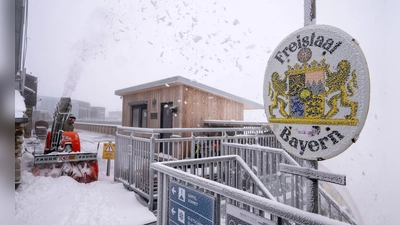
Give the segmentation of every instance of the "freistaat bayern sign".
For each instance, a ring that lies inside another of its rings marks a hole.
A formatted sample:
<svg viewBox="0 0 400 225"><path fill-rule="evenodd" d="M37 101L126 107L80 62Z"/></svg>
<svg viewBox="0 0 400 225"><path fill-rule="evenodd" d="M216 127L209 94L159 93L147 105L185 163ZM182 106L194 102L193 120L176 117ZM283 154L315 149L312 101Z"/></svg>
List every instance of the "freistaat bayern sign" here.
<svg viewBox="0 0 400 225"><path fill-rule="evenodd" d="M312 25L300 29L292 33L283 40L274 51L269 59L264 78L264 103L265 111L273 131L285 150L294 155L304 159L315 160L324 160L335 156L346 150L350 145L356 141L364 125L368 111L370 92L369 74L366 60L358 43L348 34L338 28L326 25Z"/></svg>

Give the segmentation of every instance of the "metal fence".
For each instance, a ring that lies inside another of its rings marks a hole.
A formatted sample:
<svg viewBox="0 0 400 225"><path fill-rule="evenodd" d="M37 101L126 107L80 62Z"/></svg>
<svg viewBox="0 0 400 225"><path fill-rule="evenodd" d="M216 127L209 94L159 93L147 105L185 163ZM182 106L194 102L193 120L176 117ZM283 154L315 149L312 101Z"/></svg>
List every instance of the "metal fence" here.
<svg viewBox="0 0 400 225"><path fill-rule="evenodd" d="M159 181L155 172L151 169L150 165L157 162L178 161L189 159L207 159L211 157L229 155L239 155L270 192L278 202L300 209L304 209L306 189L304 183L304 178L279 172L279 163L283 163L297 166L302 165L302 160L288 155L281 147L275 136L262 127L232 128L210 128L154 129L126 127L118 127L116 135L116 146L114 170L114 179L123 183L126 188L135 192L148 201L149 209L155 210L157 205L159 186ZM319 188L320 200L320 214L338 220L353 224L357 224L353 218L332 198L321 188ZM261 195L262 191L247 175L242 174L240 189L245 190L257 195ZM214 167L207 165L199 165L199 168L213 170ZM169 138L159 138L165 136Z"/></svg>
<svg viewBox="0 0 400 225"><path fill-rule="evenodd" d="M184 160L154 163L150 166L158 172L158 186L159 188L158 199L165 204L158 204L157 213L158 211L157 225L172 224L173 215L170 217L172 209L170 207L171 195L170 187L171 181L179 183L189 188L213 197L215 201L215 209L212 218L213 224L231 224L228 218L228 205L236 207L258 217L262 224L347 224L336 220L330 219L326 217L301 210L278 202L261 182L257 176L242 158L236 155L225 156L191 160ZM247 188L250 183L253 188ZM255 217L247 216L250 219Z"/></svg>
<svg viewBox="0 0 400 225"><path fill-rule="evenodd" d="M217 156L221 155L221 142L248 144L252 144L279 145L272 134L264 134L268 131L259 127L235 128L185 128L163 129L156 129L125 127L118 127L116 134L116 146L114 170L114 179L123 183L127 189L134 191L149 202L149 209L154 209L154 196L156 195L157 187L155 183L154 173L150 169L150 164L154 162L170 161ZM169 138L160 138L160 136L164 136L168 134Z"/></svg>
<svg viewBox="0 0 400 225"><path fill-rule="evenodd" d="M231 143L222 143L222 155L239 155L246 163L256 175L264 186L268 189L277 201L299 209L306 210L308 187L305 183L307 178L286 173L281 173L279 170L279 163L287 164L300 167L303 162L303 160L290 155L282 149L268 147L257 145L246 145ZM320 186L319 189L319 200L318 204L319 214L326 216L326 217L352 224L357 224L353 217L341 206ZM249 181L242 185L244 189L253 189L253 183ZM258 194L258 190L255 190L254 194Z"/></svg>

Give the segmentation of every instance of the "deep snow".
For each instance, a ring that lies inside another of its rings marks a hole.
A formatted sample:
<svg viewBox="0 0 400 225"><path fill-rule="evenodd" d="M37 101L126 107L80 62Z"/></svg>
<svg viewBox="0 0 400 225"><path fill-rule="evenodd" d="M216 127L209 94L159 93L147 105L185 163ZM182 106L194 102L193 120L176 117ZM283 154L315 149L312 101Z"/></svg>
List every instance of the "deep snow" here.
<svg viewBox="0 0 400 225"><path fill-rule="evenodd" d="M114 140L113 136L94 133L78 130L81 141L81 146L82 152L96 152L98 143L100 143L98 152L99 172L99 177L98 181L87 184L79 183L69 177L61 177L57 178L45 177L34 177L32 173L28 171L33 161L33 157L30 152L37 151L42 151L42 143L36 146L27 143L33 141L26 138L25 143L26 148L22 157L24 171L22 175L22 182L15 192L15 225L34 225L38 224L42 225L83 224L87 225L91 224L96 225L100 224L121 225L142 225L156 220L155 215L146 207L138 201L134 193L125 189L121 183L114 182L113 177L113 160L110 164L110 176L106 176L107 166L107 160L102 160L102 155L103 143Z"/></svg>

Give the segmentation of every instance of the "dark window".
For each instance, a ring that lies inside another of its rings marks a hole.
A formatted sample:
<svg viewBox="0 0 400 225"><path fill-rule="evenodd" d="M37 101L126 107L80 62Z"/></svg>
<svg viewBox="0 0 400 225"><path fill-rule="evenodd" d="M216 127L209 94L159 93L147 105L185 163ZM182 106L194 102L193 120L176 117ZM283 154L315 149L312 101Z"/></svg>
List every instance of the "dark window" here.
<svg viewBox="0 0 400 225"><path fill-rule="evenodd" d="M147 104L143 104L139 105L133 105L132 108L132 127L140 127L147 128L147 119L148 115L147 110Z"/></svg>

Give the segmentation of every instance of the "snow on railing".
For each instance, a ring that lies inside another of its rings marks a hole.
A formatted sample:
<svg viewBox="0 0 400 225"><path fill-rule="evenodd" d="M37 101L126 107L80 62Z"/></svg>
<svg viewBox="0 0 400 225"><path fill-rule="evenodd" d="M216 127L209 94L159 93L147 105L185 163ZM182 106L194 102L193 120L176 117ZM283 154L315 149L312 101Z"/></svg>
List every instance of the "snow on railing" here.
<svg viewBox="0 0 400 225"><path fill-rule="evenodd" d="M216 200L215 212L213 213L214 224L226 224L227 216L227 205L232 205L271 223L264 223L267 224L347 224L342 222L319 215L304 211L278 202L271 197L269 191L261 184L257 182L258 179L241 157L234 155L229 156L213 157L201 159L160 162L151 164L151 168L158 172L159 187L158 200L164 204L158 204L157 211L157 224L167 224L169 220L171 198L169 195L170 191L171 181L176 182L191 189L206 194ZM263 191L263 196L257 195L253 193L254 191L243 189L242 184L246 176L251 178L254 183L256 188ZM208 168L208 172L204 171Z"/></svg>
<svg viewBox="0 0 400 225"><path fill-rule="evenodd" d="M247 164L260 179L263 184L267 187L278 201L296 208L303 209L306 203L307 190L305 184L305 178L285 173L280 173L278 164L282 163L300 167L303 160L292 156L282 149L273 148L259 145L246 145L234 143L222 143L222 155L228 155L233 154L241 156ZM320 199L319 204L320 214L337 220L344 221L351 224L357 224L354 218L341 206L320 186L319 189L319 195ZM247 188L251 187L250 184Z"/></svg>
<svg viewBox="0 0 400 225"><path fill-rule="evenodd" d="M159 187L156 173L149 166L155 162L178 161L182 160L220 156L234 154L240 155L247 164L278 201L303 210L305 193L303 185L304 181L299 177L280 173L278 167L279 163L285 163L298 166L303 160L291 156L283 150L273 134L267 132L261 127L241 128L189 128L157 129L124 127L118 126L116 134L116 148L114 170L114 179L123 183L126 188L135 192L148 202L149 209L154 210L158 199ZM322 208L321 212L328 212L328 217L346 221L352 224L358 223L320 187L320 195L324 202L328 202L329 209ZM253 189L253 183L246 177L240 187L246 189ZM256 188L253 193L259 194L261 190ZM335 214L330 210L335 208Z"/></svg>

